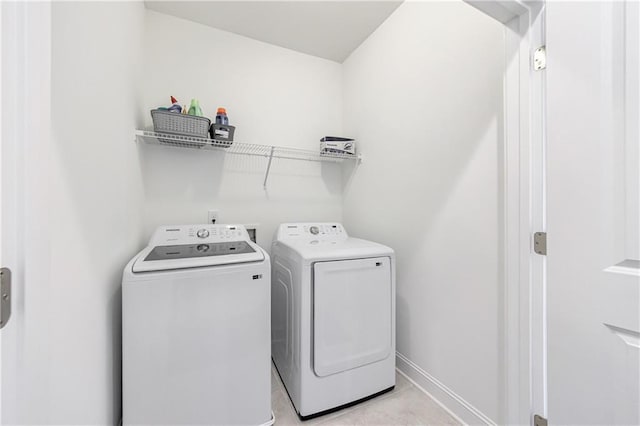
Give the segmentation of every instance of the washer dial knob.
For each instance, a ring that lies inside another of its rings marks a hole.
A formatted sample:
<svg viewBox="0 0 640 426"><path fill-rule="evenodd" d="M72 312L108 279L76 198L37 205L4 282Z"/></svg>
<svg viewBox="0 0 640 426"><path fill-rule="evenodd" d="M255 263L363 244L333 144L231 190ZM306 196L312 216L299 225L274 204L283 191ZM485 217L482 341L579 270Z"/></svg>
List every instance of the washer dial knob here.
<svg viewBox="0 0 640 426"><path fill-rule="evenodd" d="M210 234L208 230L203 228L204 229L199 229L197 232L197 236L200 238L207 238Z"/></svg>
<svg viewBox="0 0 640 426"><path fill-rule="evenodd" d="M316 226L311 226L310 229L310 233L314 235L317 235L319 232L319 228Z"/></svg>

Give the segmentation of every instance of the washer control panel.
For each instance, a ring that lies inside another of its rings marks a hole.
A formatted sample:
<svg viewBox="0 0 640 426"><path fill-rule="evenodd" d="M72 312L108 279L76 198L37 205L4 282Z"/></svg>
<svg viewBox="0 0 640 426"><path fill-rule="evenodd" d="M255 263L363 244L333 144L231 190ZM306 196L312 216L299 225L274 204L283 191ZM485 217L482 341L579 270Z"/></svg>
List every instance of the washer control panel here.
<svg viewBox="0 0 640 426"><path fill-rule="evenodd" d="M158 228L154 233L149 244L155 246L164 245L187 244L192 243L196 244L201 243L226 242L233 241L246 241L250 240L248 233L243 225L219 225L206 224L202 225L163 226Z"/></svg>
<svg viewBox="0 0 640 426"><path fill-rule="evenodd" d="M338 223L288 223L284 224L281 224L278 230L278 239L309 241L331 240L336 241L346 240L348 236L343 226Z"/></svg>

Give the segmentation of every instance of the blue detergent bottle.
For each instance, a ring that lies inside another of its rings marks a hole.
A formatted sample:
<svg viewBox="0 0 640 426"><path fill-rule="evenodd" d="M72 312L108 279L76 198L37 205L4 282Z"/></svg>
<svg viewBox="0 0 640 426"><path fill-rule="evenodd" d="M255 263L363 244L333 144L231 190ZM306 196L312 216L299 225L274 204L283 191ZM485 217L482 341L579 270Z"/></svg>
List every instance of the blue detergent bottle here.
<svg viewBox="0 0 640 426"><path fill-rule="evenodd" d="M217 113L215 119L216 124L227 125L229 124L228 117L226 113L226 109L221 107L217 108Z"/></svg>

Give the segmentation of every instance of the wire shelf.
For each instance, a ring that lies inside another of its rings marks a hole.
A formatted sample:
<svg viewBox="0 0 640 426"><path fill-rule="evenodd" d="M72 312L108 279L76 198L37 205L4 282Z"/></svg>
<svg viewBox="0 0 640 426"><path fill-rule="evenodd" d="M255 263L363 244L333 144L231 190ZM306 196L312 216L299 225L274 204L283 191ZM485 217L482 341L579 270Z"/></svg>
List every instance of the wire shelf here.
<svg viewBox="0 0 640 426"><path fill-rule="evenodd" d="M178 135L162 133L157 133L152 131L136 130L135 134L137 140L147 143L184 148L197 149L214 150L223 151L229 154L255 156L296 160L340 162L344 160L360 160L360 156L356 155L333 153L322 153L315 151L276 146L224 141L205 138Z"/></svg>

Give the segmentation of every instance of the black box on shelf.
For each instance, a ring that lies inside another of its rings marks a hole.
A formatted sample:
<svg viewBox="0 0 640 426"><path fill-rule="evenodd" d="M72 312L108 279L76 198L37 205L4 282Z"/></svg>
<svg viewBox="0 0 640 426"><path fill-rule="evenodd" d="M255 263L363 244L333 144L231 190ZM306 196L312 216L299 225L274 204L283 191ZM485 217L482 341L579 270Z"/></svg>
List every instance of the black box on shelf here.
<svg viewBox="0 0 640 426"><path fill-rule="evenodd" d="M212 123L209 130L210 136L214 141L227 142L232 142L234 138L235 127L230 125L226 125L214 123Z"/></svg>

